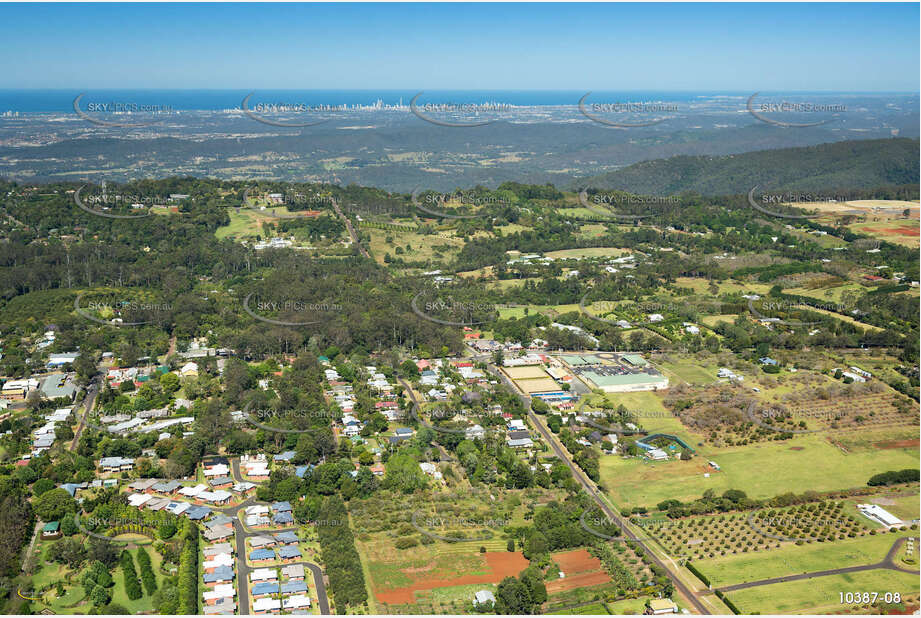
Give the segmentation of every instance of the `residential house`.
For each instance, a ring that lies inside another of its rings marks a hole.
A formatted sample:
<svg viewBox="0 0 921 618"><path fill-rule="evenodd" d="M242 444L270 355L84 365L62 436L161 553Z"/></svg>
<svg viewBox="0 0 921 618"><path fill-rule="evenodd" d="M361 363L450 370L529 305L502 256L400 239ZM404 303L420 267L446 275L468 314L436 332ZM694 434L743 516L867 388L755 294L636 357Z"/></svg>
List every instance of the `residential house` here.
<svg viewBox="0 0 921 618"><path fill-rule="evenodd" d="M55 539L61 537L60 525L60 521L53 521L45 524L42 529L41 538L44 539Z"/></svg>
<svg viewBox="0 0 921 618"><path fill-rule="evenodd" d="M283 604L285 610L296 610L310 608L310 598L306 595L294 595L296 596L291 596L284 599Z"/></svg>
<svg viewBox="0 0 921 618"><path fill-rule="evenodd" d="M256 549L250 552L249 559L255 563L274 561L276 557L274 550L266 548L259 548L261 549Z"/></svg>
<svg viewBox="0 0 921 618"><path fill-rule="evenodd" d="M293 516L291 512L278 512L273 515L272 519L273 525L281 525L290 524L294 522Z"/></svg>
<svg viewBox="0 0 921 618"><path fill-rule="evenodd" d="M284 531L273 534L274 539L281 545L287 545L296 544L300 541L295 531Z"/></svg>
<svg viewBox="0 0 921 618"><path fill-rule="evenodd" d="M255 589L254 587L254 596L253 611L255 615L276 614L280 612L281 602L279 599L267 598L256 598Z"/></svg>
<svg viewBox="0 0 921 618"><path fill-rule="evenodd" d="M230 566L222 566L217 568L211 573L207 573L203 574L203 582L208 585L222 584L233 581L235 577L233 568Z"/></svg>
<svg viewBox="0 0 921 618"><path fill-rule="evenodd" d="M228 542L223 542L203 547L202 553L205 558L209 559L221 553L234 554L234 545Z"/></svg>
<svg viewBox="0 0 921 618"><path fill-rule="evenodd" d="M283 561L288 562L301 559L302 557L302 553L297 545L287 545L279 548L279 556Z"/></svg>
<svg viewBox="0 0 921 618"><path fill-rule="evenodd" d="M253 570L250 574L250 579L251 583L268 582L277 582L277 571L273 568L259 568Z"/></svg>
<svg viewBox="0 0 921 618"><path fill-rule="evenodd" d="M281 584L281 594L289 594L308 593L308 588L307 583L302 580L300 581L289 581Z"/></svg>
<svg viewBox="0 0 921 618"><path fill-rule="evenodd" d="M234 563L233 557L228 553L222 553L213 556L202 563L203 573L212 573L217 569L221 567L233 567Z"/></svg>
<svg viewBox="0 0 921 618"><path fill-rule="evenodd" d="M276 541L274 538L267 536L253 536L248 539L251 547L256 548L272 547L276 545Z"/></svg>
<svg viewBox="0 0 921 618"><path fill-rule="evenodd" d="M213 589L205 591L202 596L206 605L214 605L222 599L233 599L235 596L235 592L233 584L221 584L214 587Z"/></svg>
<svg viewBox="0 0 921 618"><path fill-rule="evenodd" d="M99 466L103 472L111 472L128 471L133 469L134 462L134 458L112 457L104 457L99 460Z"/></svg>
<svg viewBox="0 0 921 618"><path fill-rule="evenodd" d="M282 577L288 581L304 581L305 577L305 568L303 564L290 564L281 568Z"/></svg>

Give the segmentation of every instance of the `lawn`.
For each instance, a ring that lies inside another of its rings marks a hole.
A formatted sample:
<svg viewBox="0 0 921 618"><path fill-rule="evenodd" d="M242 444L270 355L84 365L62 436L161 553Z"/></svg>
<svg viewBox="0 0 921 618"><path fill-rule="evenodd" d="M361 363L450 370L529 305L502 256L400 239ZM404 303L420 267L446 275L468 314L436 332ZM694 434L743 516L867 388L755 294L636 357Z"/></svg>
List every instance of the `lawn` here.
<svg viewBox="0 0 921 618"><path fill-rule="evenodd" d="M881 504L881 506L904 521L909 521L919 518L919 496L915 494L892 499L896 504Z"/></svg>
<svg viewBox="0 0 921 618"><path fill-rule="evenodd" d="M727 597L744 613L755 613L768 614L802 612L817 613L829 613L845 610L849 607L841 604L839 593L848 592L898 592L903 595L917 595L919 591L918 575L879 569L845 574L824 576L819 578L767 585L727 593Z"/></svg>
<svg viewBox="0 0 921 618"><path fill-rule="evenodd" d="M67 567L52 563L43 563L42 569L32 577L33 588L37 591L47 586L53 586L43 597L47 602L35 602L36 609L48 608L59 614L72 614L85 596L80 580L83 570L74 574ZM111 602L121 604L132 614L144 613L152 610L151 599L146 593L140 599L133 601L129 600L125 592L122 570L119 566L110 571L115 585L108 590L112 598ZM163 558L151 548L145 548L151 559L152 567L158 583L158 588L162 584L164 576L158 571ZM53 585L59 581L65 582L65 594L57 598ZM140 576L140 567L136 560L137 550L131 550L137 572ZM47 552L51 544L46 541L41 548L42 553ZM82 609L89 609L89 604L79 606Z"/></svg>
<svg viewBox="0 0 921 618"><path fill-rule="evenodd" d="M880 472L917 467L918 447L886 449L865 448L845 453L818 434L809 434L788 440L737 447L715 448L692 443L699 455L690 461L671 460L654 464L635 459L626 459L616 456L603 457L601 461L601 481L616 504L652 506L668 498L688 500L700 497L705 490L712 489L720 494L729 489L741 489L754 498L766 498L789 492L801 493L808 490L827 491L864 486L869 477ZM722 470L705 477L706 460L716 460ZM657 429L656 424L661 424L665 430L668 424L679 423L675 418L647 422L647 429Z"/></svg>
<svg viewBox="0 0 921 618"><path fill-rule="evenodd" d="M698 361L688 358L678 362L668 363L658 363L657 367L661 369L666 373L671 373L687 383L698 385L703 385L712 383L717 380L718 365L701 365Z"/></svg>
<svg viewBox="0 0 921 618"><path fill-rule="evenodd" d="M144 594L139 600L129 600L125 591L123 571L119 565L112 573L115 584L110 590L112 597L112 603L118 603L127 609L129 614L137 614L152 611L152 599L142 587ZM158 571L163 558L151 548L145 548L151 559L152 569L157 579L158 588L162 586L164 576ZM136 571L140 581L140 566L137 560L137 549L130 550L135 566Z"/></svg>
<svg viewBox="0 0 921 618"><path fill-rule="evenodd" d="M765 552L739 554L711 559L694 561L694 566L709 578L715 588L736 584L789 575L826 570L834 568L874 564L883 560L897 538L912 535L913 531L894 534L888 533L849 539L837 540L833 542L805 544L800 546L790 544Z"/></svg>

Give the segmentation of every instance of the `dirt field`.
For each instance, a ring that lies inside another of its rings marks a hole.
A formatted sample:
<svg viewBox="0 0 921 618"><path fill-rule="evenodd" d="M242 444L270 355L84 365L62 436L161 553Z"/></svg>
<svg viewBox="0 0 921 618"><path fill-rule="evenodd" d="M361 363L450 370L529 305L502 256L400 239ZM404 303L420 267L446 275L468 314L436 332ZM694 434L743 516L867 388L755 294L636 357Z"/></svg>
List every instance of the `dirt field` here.
<svg viewBox="0 0 921 618"><path fill-rule="evenodd" d="M902 440L887 442L881 442L876 444L876 447L882 449L892 449L912 447L917 447L921 444L921 440L917 439L912 440Z"/></svg>
<svg viewBox="0 0 921 618"><path fill-rule="evenodd" d="M417 580L413 584L395 589L374 592L378 601L390 604L409 604L415 602L414 592L423 590L472 584L498 583L504 578L510 576L516 576L531 564L518 552L487 552L484 556L490 572L484 575L474 575L464 576L443 580L431 579L426 577L427 569L408 569L403 571Z"/></svg>
<svg viewBox="0 0 921 618"><path fill-rule="evenodd" d="M546 584L548 594L607 583L611 581L609 576L603 569L600 560L592 556L584 549L553 554L553 559L564 574L564 578L551 581Z"/></svg>
<svg viewBox="0 0 921 618"><path fill-rule="evenodd" d="M547 593L551 594L575 589L604 584L612 581L606 572L595 572L585 573L552 581L546 584Z"/></svg>

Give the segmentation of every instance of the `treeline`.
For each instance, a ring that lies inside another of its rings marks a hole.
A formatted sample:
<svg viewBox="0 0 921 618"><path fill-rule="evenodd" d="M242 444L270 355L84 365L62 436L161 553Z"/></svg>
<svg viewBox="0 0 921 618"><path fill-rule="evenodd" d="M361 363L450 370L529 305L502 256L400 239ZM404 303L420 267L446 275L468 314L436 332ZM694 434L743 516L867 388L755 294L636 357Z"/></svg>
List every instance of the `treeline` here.
<svg viewBox="0 0 921 618"><path fill-rule="evenodd" d="M688 191L709 195L743 194L758 185L764 190L808 192L832 192L834 196L849 190L912 184L916 192L907 191L911 199L917 199L917 184L919 180L918 140L905 138L844 141L805 147L773 149L714 157L709 155L691 156L685 155L637 163L621 169L578 181L579 185L628 191L646 195L676 195ZM895 191L889 193L904 196L905 192Z"/></svg>
<svg viewBox="0 0 921 618"><path fill-rule="evenodd" d="M360 558L355 547L354 537L349 525L348 513L340 496L331 496L323 502L316 520L318 539L321 549L321 553L338 613L345 613L347 607L355 608L367 602L367 592Z"/></svg>
<svg viewBox="0 0 921 618"><path fill-rule="evenodd" d="M182 550L181 550L177 580L177 586L179 594L177 613L185 615L198 615L198 605L199 601L198 584L199 554L198 548L199 540L199 527L186 519L183 525L183 531L181 541Z"/></svg>
<svg viewBox="0 0 921 618"><path fill-rule="evenodd" d="M885 486L902 483L917 482L921 474L921 470L915 469L905 469L900 471L890 471L872 476L867 482L867 486Z"/></svg>
<svg viewBox="0 0 921 618"><path fill-rule="evenodd" d="M140 599L143 595L141 585L139 581L132 556L127 550L123 550L120 557L120 563L122 570L124 581L124 586L127 596L131 600L135 600Z"/></svg>

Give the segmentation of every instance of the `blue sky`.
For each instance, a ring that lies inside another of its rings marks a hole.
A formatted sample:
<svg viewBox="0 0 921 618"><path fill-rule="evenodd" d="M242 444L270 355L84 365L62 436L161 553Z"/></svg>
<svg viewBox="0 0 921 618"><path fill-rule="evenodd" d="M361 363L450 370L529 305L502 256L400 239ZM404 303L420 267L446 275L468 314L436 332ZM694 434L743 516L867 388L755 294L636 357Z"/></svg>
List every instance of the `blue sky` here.
<svg viewBox="0 0 921 618"><path fill-rule="evenodd" d="M6 24L0 49L0 88L49 88L442 89L518 89L746 91L762 90L919 91L919 4L742 4L12 4L0 4L0 21Z"/></svg>

